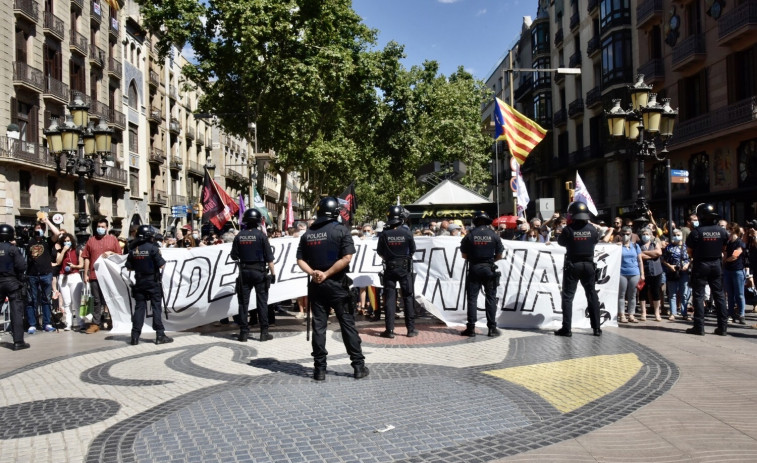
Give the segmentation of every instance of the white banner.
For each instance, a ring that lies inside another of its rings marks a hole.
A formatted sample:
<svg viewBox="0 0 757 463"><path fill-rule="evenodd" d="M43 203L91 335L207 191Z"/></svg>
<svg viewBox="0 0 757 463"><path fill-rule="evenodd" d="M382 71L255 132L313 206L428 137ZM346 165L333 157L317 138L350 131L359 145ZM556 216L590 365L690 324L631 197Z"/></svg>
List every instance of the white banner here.
<svg viewBox="0 0 757 463"><path fill-rule="evenodd" d="M237 274L236 265L229 257L231 243L190 249L163 249L162 254L167 263L163 273L163 318L166 331L179 331L207 324L238 313L237 299L234 291ZM565 249L559 245L504 240L505 250L504 258L496 263L502 275L498 290L498 326L505 328L530 328L549 329L558 328L562 319L560 290ZM459 250L460 237L415 237L417 249L414 259L416 299L431 313L449 325L464 325L466 321L465 266ZM131 317L134 307L130 284L134 277L124 267L125 256L113 256L99 259L94 267L114 323L113 333L128 333L131 329ZM307 276L300 270L296 262L297 238L270 239L275 255L276 283L270 287L269 302L273 303L306 295ZM597 263L597 288L604 324L616 324L621 249L618 245L597 245L594 258ZM357 253L353 256L350 275L356 287L372 285L380 286L378 274L382 269L381 260L375 252L378 239L354 239ZM573 303L573 328L589 328L589 320L586 315L586 298L579 283ZM486 327L483 291L478 297L479 325ZM151 331L151 314L150 309L143 331ZM250 309L254 309L255 299L252 293Z"/></svg>

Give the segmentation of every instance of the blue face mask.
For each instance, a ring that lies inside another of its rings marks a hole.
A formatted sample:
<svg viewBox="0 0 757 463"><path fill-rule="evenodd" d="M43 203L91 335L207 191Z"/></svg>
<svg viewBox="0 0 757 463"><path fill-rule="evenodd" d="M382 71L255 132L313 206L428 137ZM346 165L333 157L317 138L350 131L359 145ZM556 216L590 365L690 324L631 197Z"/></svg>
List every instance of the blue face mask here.
<svg viewBox="0 0 757 463"><path fill-rule="evenodd" d="M642 241L646 242L645 243L650 241L651 240L651 236L647 235L643 235L642 237Z"/></svg>
<svg viewBox="0 0 757 463"><path fill-rule="evenodd" d="M64 246L66 247L70 247L72 243L70 241L66 241L65 243L64 241Z"/></svg>
<svg viewBox="0 0 757 463"><path fill-rule="evenodd" d="M699 227L699 221L692 221L692 224L694 228Z"/></svg>
<svg viewBox="0 0 757 463"><path fill-rule="evenodd" d="M537 240L537 238L535 237L528 237L528 241L531 242L536 242Z"/></svg>
<svg viewBox="0 0 757 463"><path fill-rule="evenodd" d="M680 236L674 235L672 239L673 242L680 242L682 238L682 236Z"/></svg>
<svg viewBox="0 0 757 463"><path fill-rule="evenodd" d="M106 233L106 229L101 227L98 227L96 231L97 231L98 235L104 235Z"/></svg>

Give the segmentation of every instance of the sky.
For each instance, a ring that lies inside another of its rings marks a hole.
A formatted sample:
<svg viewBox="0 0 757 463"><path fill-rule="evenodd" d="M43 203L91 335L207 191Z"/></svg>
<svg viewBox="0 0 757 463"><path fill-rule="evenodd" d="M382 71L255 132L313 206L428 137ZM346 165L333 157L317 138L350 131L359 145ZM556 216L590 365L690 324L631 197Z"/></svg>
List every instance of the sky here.
<svg viewBox="0 0 757 463"><path fill-rule="evenodd" d="M353 0L353 8L363 19L364 24L379 31L377 47L382 49L386 43L392 40L404 45L407 57L403 63L408 69L413 65L420 65L426 60L436 60L439 64L440 73L449 76L461 65L477 78L485 81L519 36L524 16L535 18L538 4L536 0Z"/></svg>

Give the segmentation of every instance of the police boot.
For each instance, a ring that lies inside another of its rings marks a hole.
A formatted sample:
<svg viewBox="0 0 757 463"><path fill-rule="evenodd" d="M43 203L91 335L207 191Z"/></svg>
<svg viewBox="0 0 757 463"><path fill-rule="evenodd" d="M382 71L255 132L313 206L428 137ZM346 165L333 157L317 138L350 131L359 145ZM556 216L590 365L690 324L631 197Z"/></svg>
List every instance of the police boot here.
<svg viewBox="0 0 757 463"><path fill-rule="evenodd" d="M395 336L392 330L385 330L379 334L380 337L393 339Z"/></svg>
<svg viewBox="0 0 757 463"><path fill-rule="evenodd" d="M460 333L460 336L467 336L470 338L475 338L476 336L476 329L472 325L468 325L468 327L464 331Z"/></svg>
<svg viewBox="0 0 757 463"><path fill-rule="evenodd" d="M16 351L30 348L30 344L22 341L23 342L14 342L13 345L13 350Z"/></svg>
<svg viewBox="0 0 757 463"><path fill-rule="evenodd" d="M130 340L130 344L133 346L138 345L140 336L139 334L133 334L132 332Z"/></svg>
<svg viewBox="0 0 757 463"><path fill-rule="evenodd" d="M248 332L244 331L240 331L240 333L238 336L238 340L241 342L247 342L248 338Z"/></svg>
<svg viewBox="0 0 757 463"><path fill-rule="evenodd" d="M602 330L599 328L594 328L593 331L593 335L596 336L601 336L602 334Z"/></svg>
<svg viewBox="0 0 757 463"><path fill-rule="evenodd" d="M559 336L570 337L573 335L572 334L571 330L568 329L563 327L561 329L554 331L554 335Z"/></svg>
<svg viewBox="0 0 757 463"><path fill-rule="evenodd" d="M268 341L273 339L273 336L269 334L267 329L262 329L261 332L260 336L260 340L261 342Z"/></svg>
<svg viewBox="0 0 757 463"><path fill-rule="evenodd" d="M727 332L725 328L717 328L714 330L714 334L722 336L726 336L727 334Z"/></svg>
<svg viewBox="0 0 757 463"><path fill-rule="evenodd" d="M163 344L172 343L173 339L169 337L164 334L159 334L156 338L155 344Z"/></svg>
<svg viewBox="0 0 757 463"><path fill-rule="evenodd" d="M490 337L496 337L501 335L501 332L495 327L491 327L488 329L488 333L487 336Z"/></svg>
<svg viewBox="0 0 757 463"><path fill-rule="evenodd" d="M315 368L314 370L313 379L316 381L325 381L325 376L326 372L325 368L321 369L322 368Z"/></svg>
<svg viewBox="0 0 757 463"><path fill-rule="evenodd" d="M354 367L354 378L356 379L360 379L368 376L369 374L369 370L366 366L362 365L363 366L358 366Z"/></svg>
<svg viewBox="0 0 757 463"><path fill-rule="evenodd" d="M704 336L705 334L703 329L699 329L692 327L687 329L686 328L686 333L689 334Z"/></svg>

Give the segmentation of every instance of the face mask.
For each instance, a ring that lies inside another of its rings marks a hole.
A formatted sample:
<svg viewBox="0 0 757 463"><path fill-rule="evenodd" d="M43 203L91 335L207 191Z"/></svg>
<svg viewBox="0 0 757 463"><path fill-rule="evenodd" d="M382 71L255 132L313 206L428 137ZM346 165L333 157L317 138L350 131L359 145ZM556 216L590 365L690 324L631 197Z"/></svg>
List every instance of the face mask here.
<svg viewBox="0 0 757 463"><path fill-rule="evenodd" d="M199 235L197 234L192 234L192 236L196 241L199 237Z"/></svg>
<svg viewBox="0 0 757 463"><path fill-rule="evenodd" d="M44 230L40 230L42 229L38 230L37 231L37 236L42 237L44 236Z"/></svg>
<svg viewBox="0 0 757 463"><path fill-rule="evenodd" d="M680 242L682 238L682 236L680 235L674 235L672 239L673 242Z"/></svg>
<svg viewBox="0 0 757 463"><path fill-rule="evenodd" d="M629 242L631 238L631 236L629 235L623 235L623 241L625 242Z"/></svg>
<svg viewBox="0 0 757 463"><path fill-rule="evenodd" d="M101 227L98 227L96 231L98 232L96 233L102 236L106 233L106 229Z"/></svg>
<svg viewBox="0 0 757 463"><path fill-rule="evenodd" d="M692 224L694 228L699 227L699 221L692 221Z"/></svg>
<svg viewBox="0 0 757 463"><path fill-rule="evenodd" d="M363 236L368 237L372 236L371 235L371 233L369 232L363 232Z"/></svg>
<svg viewBox="0 0 757 463"><path fill-rule="evenodd" d="M642 241L646 243L650 241L651 240L651 236L647 235L643 235L642 237Z"/></svg>
<svg viewBox="0 0 757 463"><path fill-rule="evenodd" d="M67 242L64 242L64 246L67 247L69 247L73 244L69 241L65 241Z"/></svg>
<svg viewBox="0 0 757 463"><path fill-rule="evenodd" d="M558 225L556 228L556 232L562 232L562 231L564 227L563 225Z"/></svg>
<svg viewBox="0 0 757 463"><path fill-rule="evenodd" d="M528 241L531 242L536 242L537 240L537 238L535 237L528 237Z"/></svg>

